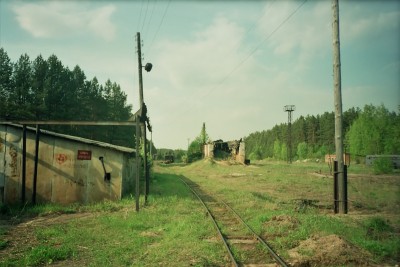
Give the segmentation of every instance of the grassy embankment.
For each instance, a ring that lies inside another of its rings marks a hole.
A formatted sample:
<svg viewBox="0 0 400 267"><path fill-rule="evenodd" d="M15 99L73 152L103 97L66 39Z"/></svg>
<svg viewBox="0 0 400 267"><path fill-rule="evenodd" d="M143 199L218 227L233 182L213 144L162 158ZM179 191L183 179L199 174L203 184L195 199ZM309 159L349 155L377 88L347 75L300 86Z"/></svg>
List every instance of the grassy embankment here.
<svg viewBox="0 0 400 267"><path fill-rule="evenodd" d="M2 210L9 217L0 227L0 266L40 265L58 261L66 265L85 266L120 266L124 265L143 266L161 265L166 266L204 266L208 265L223 266L227 264L222 246L215 242L216 236L213 228L199 204L179 180L178 175L188 177L208 190L218 194L233 206L256 231L268 239L272 246L285 258L289 258L288 251L311 236L335 234L369 253L372 263L394 263L399 261L400 242L399 237L400 220L398 212L400 204L399 190L400 178L398 174L394 176L371 176L372 171L360 165L350 166L349 187L349 215L333 215L331 211L332 205L332 179L326 173L330 172L326 164L305 163L288 165L276 162L259 162L249 166L221 164L210 161L201 161L190 165L157 166L148 203L138 214L134 210L134 200L126 199L117 203L107 202L95 205L62 207L49 205L10 210ZM289 219L284 223L270 223L280 216Z"/></svg>

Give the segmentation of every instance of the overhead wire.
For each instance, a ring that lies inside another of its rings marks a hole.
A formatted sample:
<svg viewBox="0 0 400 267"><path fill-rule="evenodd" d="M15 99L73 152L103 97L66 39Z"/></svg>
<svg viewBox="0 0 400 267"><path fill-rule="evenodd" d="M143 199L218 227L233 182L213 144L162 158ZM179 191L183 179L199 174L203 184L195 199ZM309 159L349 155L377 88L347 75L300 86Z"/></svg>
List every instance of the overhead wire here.
<svg viewBox="0 0 400 267"><path fill-rule="evenodd" d="M220 82L209 90L207 92L203 97L207 96L210 92L221 86L232 74L240 68L240 66L246 62L261 46L261 45L272 37L292 16L297 13L297 12L307 1L308 0L304 0L301 4L284 19L276 28L259 43L246 57L242 60L226 75L220 80Z"/></svg>
<svg viewBox="0 0 400 267"><path fill-rule="evenodd" d="M153 6L152 11L151 9L150 17L148 21L147 25L144 32L143 39L144 40L146 40L146 37L149 29L150 23L151 23L154 11L157 1L158 0L155 0Z"/></svg>
<svg viewBox="0 0 400 267"><path fill-rule="evenodd" d="M145 13L142 26L141 28L141 32L143 32L143 30L146 20L148 11L149 1L151 0L147 0L146 10Z"/></svg>
<svg viewBox="0 0 400 267"><path fill-rule="evenodd" d="M270 9L272 5L276 0L271 1L273 2L268 2L269 5L266 7L262 15L260 15L256 21L249 27L247 29L245 34L243 35L245 36L249 35L255 28L256 26L267 13L266 11ZM240 49L243 44L244 43L240 41L242 40L237 40L237 41L233 47L234 47L231 51L231 52L226 55L228 56L236 51L240 50Z"/></svg>
<svg viewBox="0 0 400 267"><path fill-rule="evenodd" d="M148 51L146 51L148 54L151 49L161 28L162 24L163 25L165 17L169 8L171 1L172 0L169 0L167 4L159 24L157 29L149 46Z"/></svg>
<svg viewBox="0 0 400 267"><path fill-rule="evenodd" d="M141 2L141 4L142 2L141 7L138 19L137 27L137 31L139 31L139 28L141 24L141 19L143 7L143 1L145 0L142 0Z"/></svg>

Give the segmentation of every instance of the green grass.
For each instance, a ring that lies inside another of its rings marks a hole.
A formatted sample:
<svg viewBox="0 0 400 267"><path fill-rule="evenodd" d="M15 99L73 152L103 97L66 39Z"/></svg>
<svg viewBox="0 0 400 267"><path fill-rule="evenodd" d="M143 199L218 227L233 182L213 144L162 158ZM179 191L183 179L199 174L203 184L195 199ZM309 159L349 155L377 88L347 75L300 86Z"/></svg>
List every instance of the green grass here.
<svg viewBox="0 0 400 267"><path fill-rule="evenodd" d="M266 238L276 251L285 258L289 257L288 251L311 236L336 234L354 245L371 253L372 263L383 264L397 263L400 250L399 234L400 218L397 210L399 205L400 177L371 177L372 170L361 165L350 166L349 173L358 175L349 179L349 215L333 215L332 210L325 208L332 204L332 178L320 176L313 173L329 173L328 165L321 163L294 163L290 165L282 162L261 161L249 166L223 164L208 160L187 165L177 164L157 166L151 184L151 193L145 206L143 198L139 199L142 207L138 213L134 211L135 203L132 197L116 202L107 201L90 205L74 205L64 206L52 204L32 206L1 207L0 212L10 219L10 225L0 225L0 266L34 266L51 264L62 260L64 265L99 266L228 266L223 246L219 242L212 224L198 201L180 180L179 176L186 176L207 190L217 194L234 207L254 230ZM50 223L23 226L26 243L18 244L18 251L14 251L7 234L17 229L18 224L35 219L57 218L59 214L71 219ZM310 200L321 208L310 205L300 206L301 200ZM285 215L288 221L283 223L275 219ZM304 251L305 256L312 251Z"/></svg>
<svg viewBox="0 0 400 267"><path fill-rule="evenodd" d="M65 260L76 263L73 265L92 266L186 266L222 266L226 264L224 257L224 248L220 243L208 241L217 238L213 226L203 211L202 207L182 183L175 174L155 174L152 184L152 192L145 207L141 198L141 209L138 213L134 211L134 200L129 198L118 202L106 202L87 206L73 205L68 207L50 206L26 207L24 212L16 213L22 216L37 214L45 218L46 214L57 212L61 213L66 211L72 216L77 215L76 219L63 223L38 225L35 229L30 243L25 247L22 243L19 249L21 253L8 255L0 259L0 266L34 266L47 264ZM91 216L79 217L80 212L91 213Z"/></svg>

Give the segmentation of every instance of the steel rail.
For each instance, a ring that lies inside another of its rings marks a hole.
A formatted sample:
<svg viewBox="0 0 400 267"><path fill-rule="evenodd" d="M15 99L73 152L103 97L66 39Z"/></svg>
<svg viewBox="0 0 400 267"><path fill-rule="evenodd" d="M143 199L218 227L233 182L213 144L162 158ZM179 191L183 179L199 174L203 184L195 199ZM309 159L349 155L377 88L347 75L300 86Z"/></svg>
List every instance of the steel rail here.
<svg viewBox="0 0 400 267"><path fill-rule="evenodd" d="M179 177L182 182L186 185L199 200L202 204L204 208L205 208L213 223L224 245L230 257L233 266L237 267L239 266L233 255L229 246L218 225L214 217L211 213L211 212L207 206L194 189L190 186L189 186L187 182L185 181L180 177Z"/></svg>
<svg viewBox="0 0 400 267"><path fill-rule="evenodd" d="M288 267L287 263L272 249L270 245L263 240L244 220L243 219L233 208L224 201L220 199L221 202L236 215L239 220L243 223L258 240L258 241L264 245L264 246L272 256L280 265L284 267Z"/></svg>

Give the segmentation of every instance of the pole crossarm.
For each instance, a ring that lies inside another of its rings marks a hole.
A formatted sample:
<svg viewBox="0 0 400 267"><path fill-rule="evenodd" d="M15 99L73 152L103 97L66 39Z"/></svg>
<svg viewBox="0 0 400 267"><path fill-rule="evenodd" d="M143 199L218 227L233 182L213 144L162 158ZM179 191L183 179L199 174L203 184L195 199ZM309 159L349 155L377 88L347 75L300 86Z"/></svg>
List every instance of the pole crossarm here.
<svg viewBox="0 0 400 267"><path fill-rule="evenodd" d="M55 120L43 121L20 121L16 120L18 121L0 121L0 124L6 124L8 123L24 125L70 125L95 126L134 126L137 124L136 121L59 121Z"/></svg>

